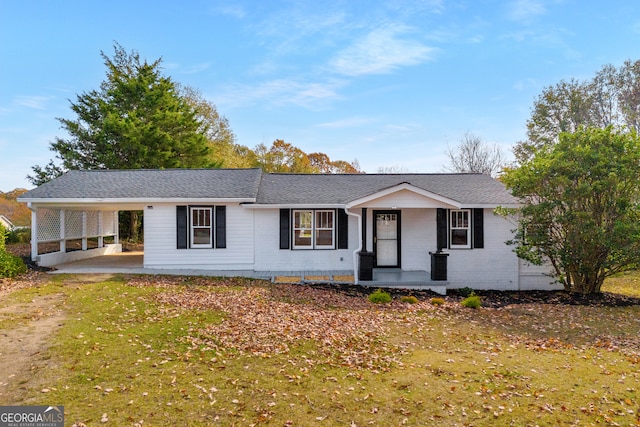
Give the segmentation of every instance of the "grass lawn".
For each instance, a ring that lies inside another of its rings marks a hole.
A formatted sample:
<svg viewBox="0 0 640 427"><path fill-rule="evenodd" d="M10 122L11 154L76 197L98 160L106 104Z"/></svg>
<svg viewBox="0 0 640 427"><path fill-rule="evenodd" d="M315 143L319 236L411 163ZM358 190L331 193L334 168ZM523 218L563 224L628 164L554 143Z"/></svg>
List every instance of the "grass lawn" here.
<svg viewBox="0 0 640 427"><path fill-rule="evenodd" d="M458 296L446 297L444 305L434 305L424 293L416 304L403 303L397 294L391 304L374 305L362 294L331 289L234 279L147 277L113 277L95 282L79 276L57 277L7 294L0 302L0 329L4 332L26 325L30 317L23 311L13 319L8 308L47 298L66 316L51 338L51 346L30 358L38 359L17 386L0 395L0 405L64 405L66 425L163 426L242 426L261 425L284 426L499 426L578 426L601 425L640 426L640 298L640 274L636 273L609 280L603 291L628 295L627 304L611 304L611 298L595 304L573 305L539 298L474 310L462 307ZM482 297L488 303L493 294Z"/></svg>

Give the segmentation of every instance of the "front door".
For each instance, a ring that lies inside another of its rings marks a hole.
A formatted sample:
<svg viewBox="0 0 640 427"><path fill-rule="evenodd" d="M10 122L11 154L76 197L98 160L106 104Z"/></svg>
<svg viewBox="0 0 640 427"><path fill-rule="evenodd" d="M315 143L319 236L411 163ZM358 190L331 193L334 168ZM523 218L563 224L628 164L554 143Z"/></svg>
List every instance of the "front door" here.
<svg viewBox="0 0 640 427"><path fill-rule="evenodd" d="M374 241L375 267L400 267L400 211L374 211Z"/></svg>

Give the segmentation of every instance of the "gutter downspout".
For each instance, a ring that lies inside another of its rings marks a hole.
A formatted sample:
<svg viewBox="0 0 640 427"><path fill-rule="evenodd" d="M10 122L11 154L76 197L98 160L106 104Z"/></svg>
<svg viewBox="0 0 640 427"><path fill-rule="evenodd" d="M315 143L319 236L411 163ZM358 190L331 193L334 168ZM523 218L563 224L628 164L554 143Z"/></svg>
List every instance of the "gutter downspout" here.
<svg viewBox="0 0 640 427"><path fill-rule="evenodd" d="M354 212L350 212L348 207L345 207L345 213L349 216L355 216L358 220L358 239L359 245L353 253L354 282L355 285L359 284L359 276L358 278L359 270L358 254L362 249L362 216Z"/></svg>

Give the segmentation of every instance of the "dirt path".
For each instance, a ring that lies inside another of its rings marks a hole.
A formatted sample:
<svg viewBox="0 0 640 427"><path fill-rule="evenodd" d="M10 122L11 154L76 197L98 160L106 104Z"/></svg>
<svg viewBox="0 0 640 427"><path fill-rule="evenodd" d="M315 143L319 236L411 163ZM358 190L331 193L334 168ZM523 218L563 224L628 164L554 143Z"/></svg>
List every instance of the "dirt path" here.
<svg viewBox="0 0 640 427"><path fill-rule="evenodd" d="M45 352L54 342L53 338L62 325L67 315L65 306L66 296L60 293L38 296L27 302L13 302L0 306L0 405L24 404L24 396L27 389L41 386L39 373L52 364ZM19 283L13 283L6 289L0 290L0 301L7 300L12 292L26 287L37 286L50 279L45 275L39 275L24 279ZM108 280L112 275L76 275L65 280L66 286L79 286L83 284Z"/></svg>
<svg viewBox="0 0 640 427"><path fill-rule="evenodd" d="M0 318L3 322L3 326L0 330L0 403L7 405L18 404L24 389L38 380L38 372L48 365L44 352L48 349L52 342L51 338L62 324L65 318L65 314L63 309L64 299L63 294L39 296L27 303L17 303L6 306L0 309Z"/></svg>

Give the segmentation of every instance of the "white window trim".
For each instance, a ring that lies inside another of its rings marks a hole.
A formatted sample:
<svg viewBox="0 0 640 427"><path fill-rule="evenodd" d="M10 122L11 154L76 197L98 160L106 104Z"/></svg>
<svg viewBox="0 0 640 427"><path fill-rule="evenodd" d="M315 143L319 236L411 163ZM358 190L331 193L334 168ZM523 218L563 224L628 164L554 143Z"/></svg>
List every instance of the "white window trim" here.
<svg viewBox="0 0 640 427"><path fill-rule="evenodd" d="M472 226L471 222L472 220L472 213L470 209L459 209L455 210L450 210L448 219L449 223L449 240L451 249L471 249L471 242L472 238L471 234ZM453 215L460 212L466 212L467 216L467 227L453 227L452 221ZM465 245L453 244L453 234L454 230L467 230L467 242Z"/></svg>
<svg viewBox="0 0 640 427"><path fill-rule="evenodd" d="M323 210L314 210L313 221L313 241L315 249L335 249L336 239L336 211L331 209L325 209ZM330 213L332 217L332 228L318 228L316 224L316 218L318 213ZM318 230L331 230L332 237L331 238L331 245L318 245L316 242L316 238Z"/></svg>
<svg viewBox="0 0 640 427"><path fill-rule="evenodd" d="M297 210L292 210L292 248L297 249L310 250L314 248L314 211L309 209L301 209ZM302 227L296 227L296 213L300 214L305 213L311 213L311 223L310 228ZM296 233L301 230L306 230L308 229L310 233L310 245L302 245L296 244Z"/></svg>
<svg viewBox="0 0 640 427"><path fill-rule="evenodd" d="M214 237L215 217L215 210L213 206L193 206L189 208L189 236L190 238L189 243L189 247L192 249L209 249L213 248ZM210 217L210 227L204 227L200 226L198 227L194 227L193 220L193 212L197 210L208 210ZM194 230L197 228L209 228L210 234L210 244L194 244Z"/></svg>
<svg viewBox="0 0 640 427"><path fill-rule="evenodd" d="M326 249L335 249L336 245L336 217L337 219L336 211L332 209L294 209L292 212L291 228L292 232L292 249L301 250L312 250L317 249L321 250ZM316 233L320 230L329 230L329 228L316 229L316 215L323 212L331 212L333 227L331 228L332 234L332 245L318 245L316 242ZM311 241L309 245L296 245L296 232L300 230L304 230L307 228L297 227L295 225L296 221L295 220L296 213L303 213L306 212L311 213L311 225L310 229L311 237Z"/></svg>

